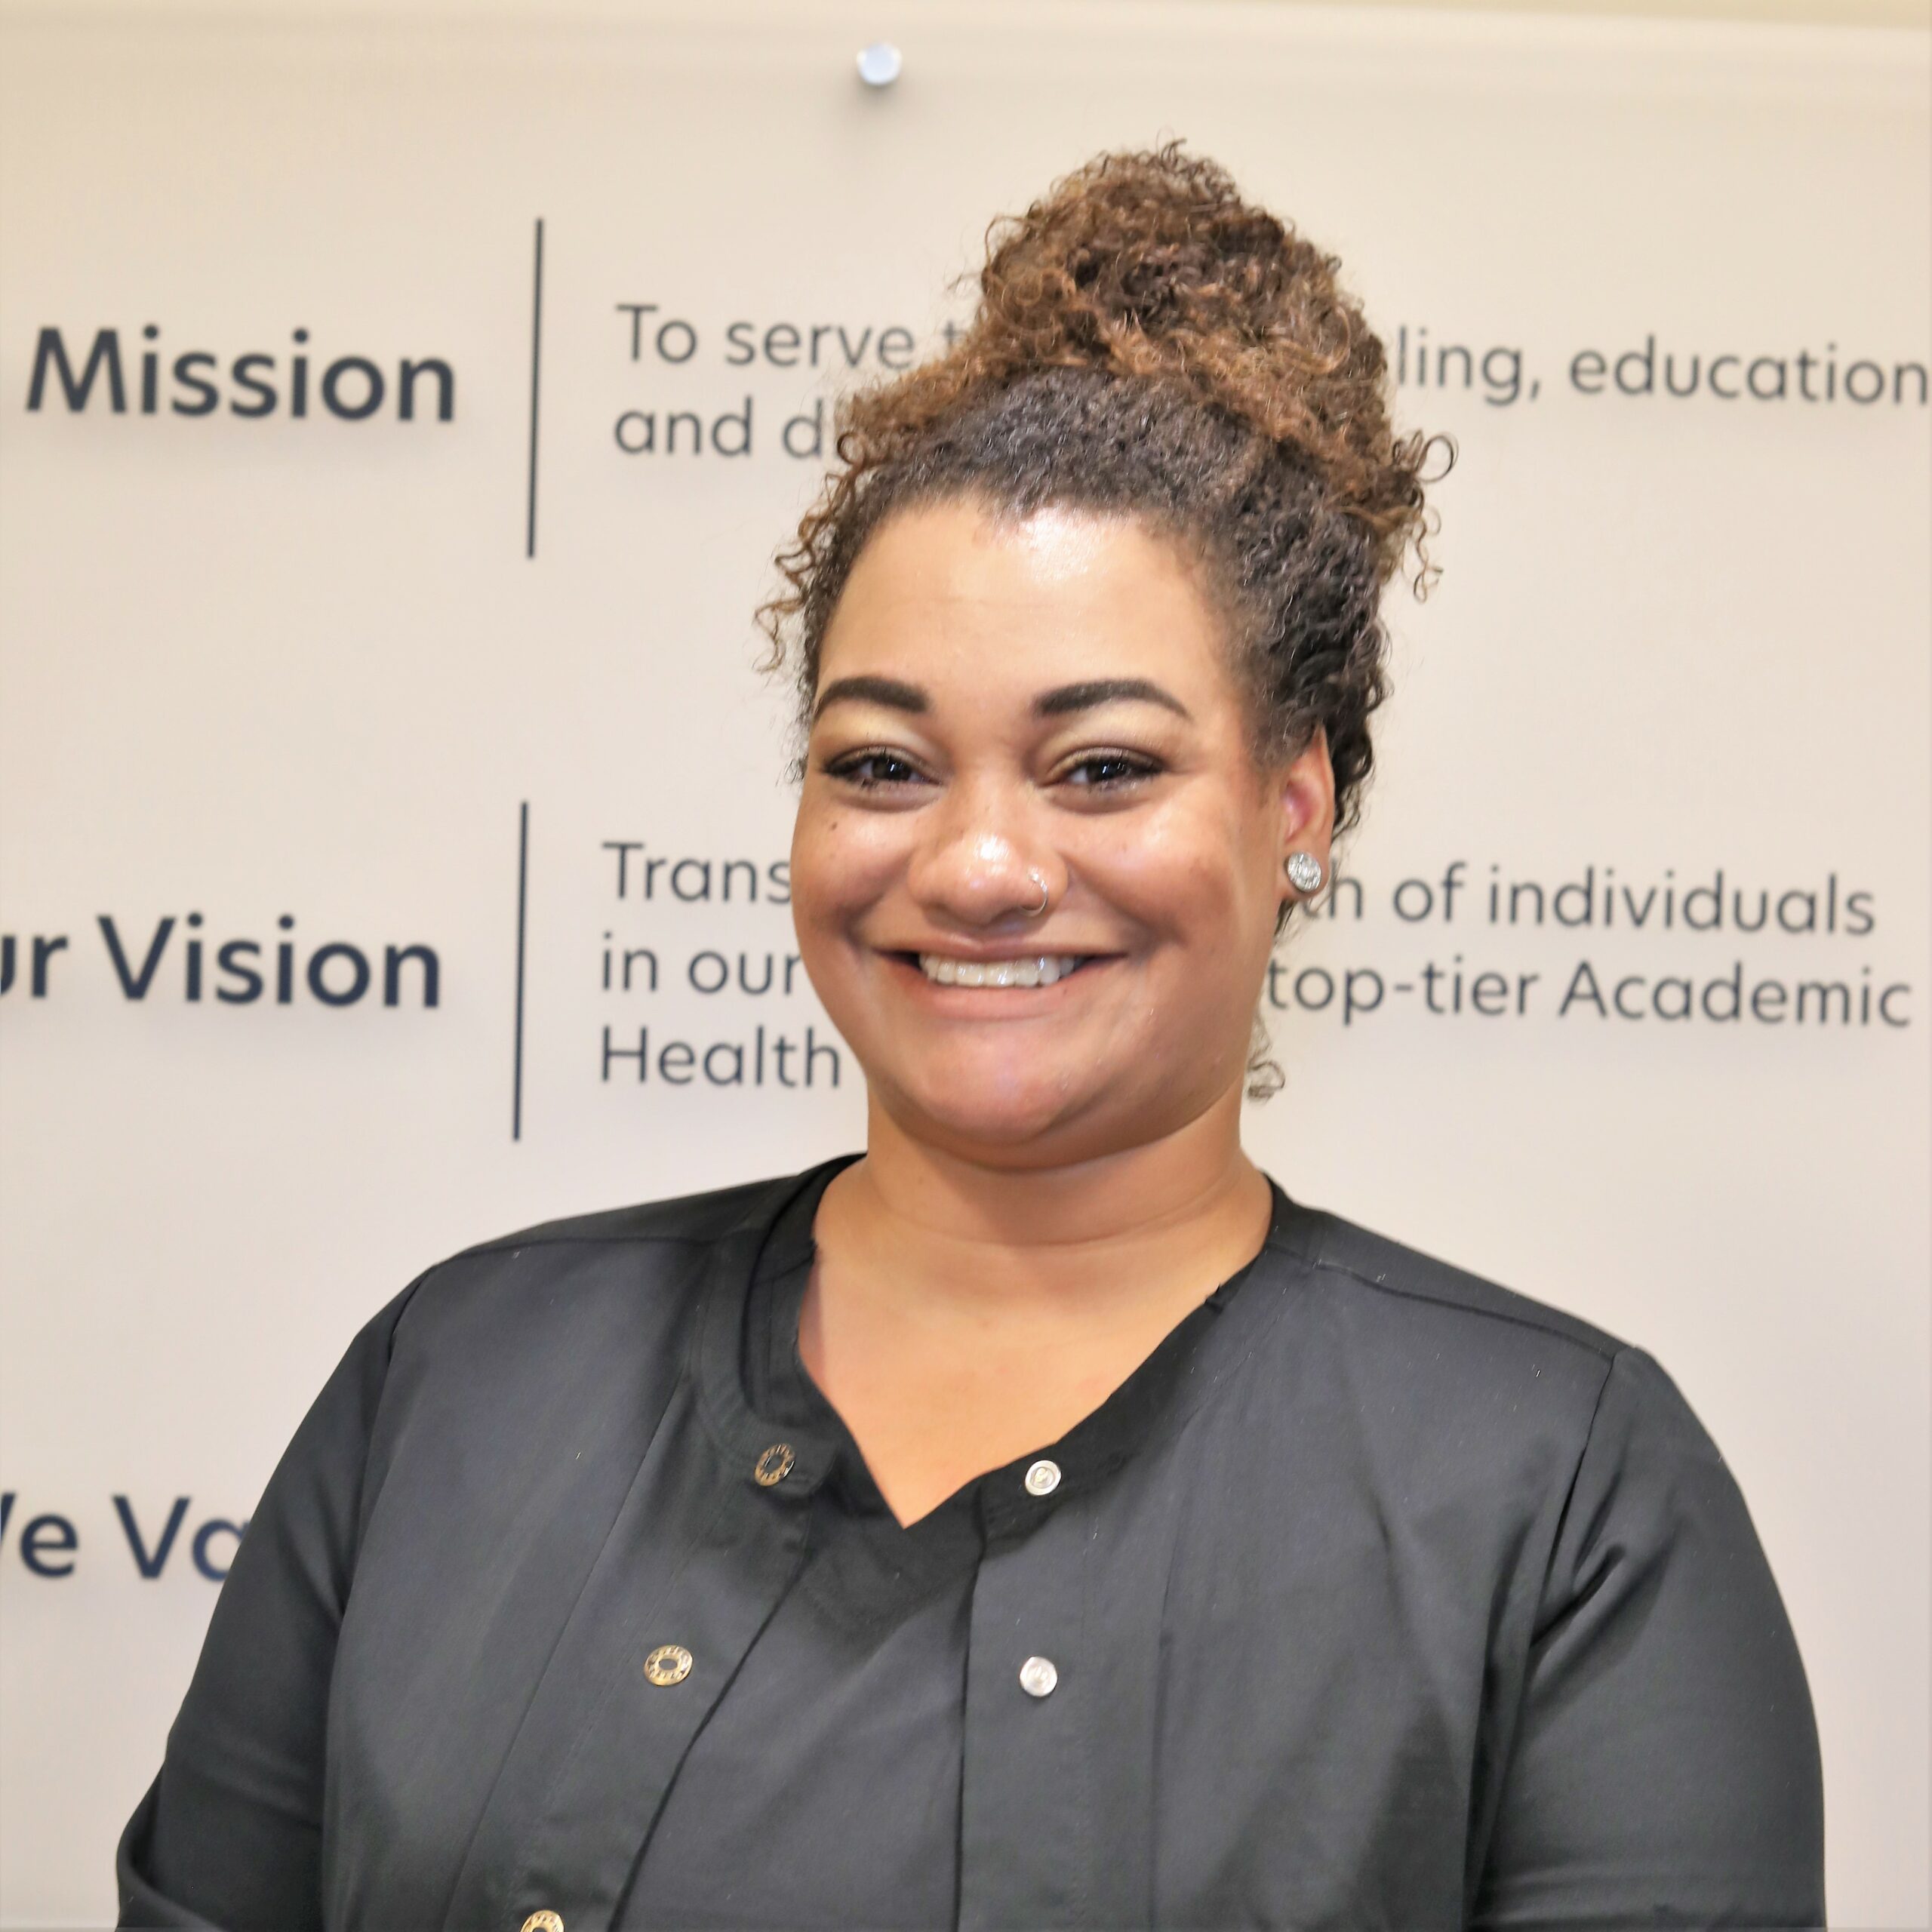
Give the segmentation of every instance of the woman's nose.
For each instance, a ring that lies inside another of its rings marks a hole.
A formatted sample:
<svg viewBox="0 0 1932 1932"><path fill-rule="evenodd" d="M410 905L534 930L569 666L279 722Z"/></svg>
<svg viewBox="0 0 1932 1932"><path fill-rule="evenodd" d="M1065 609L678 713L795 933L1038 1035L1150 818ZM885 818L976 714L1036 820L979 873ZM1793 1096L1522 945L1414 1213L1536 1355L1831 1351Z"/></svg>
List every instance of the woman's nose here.
<svg viewBox="0 0 1932 1932"><path fill-rule="evenodd" d="M925 815L924 833L908 868L908 888L928 913L974 927L1038 914L1044 896L1057 893L1060 869L1049 848L1030 832L1023 809L980 792L949 798L937 811Z"/></svg>

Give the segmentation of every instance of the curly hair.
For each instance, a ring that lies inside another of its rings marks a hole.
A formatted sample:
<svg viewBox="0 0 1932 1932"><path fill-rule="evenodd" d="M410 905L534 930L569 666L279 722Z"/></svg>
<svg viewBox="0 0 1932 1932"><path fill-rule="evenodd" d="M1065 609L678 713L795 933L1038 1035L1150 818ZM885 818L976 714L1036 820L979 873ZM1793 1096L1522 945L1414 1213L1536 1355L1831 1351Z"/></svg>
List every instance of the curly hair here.
<svg viewBox="0 0 1932 1932"><path fill-rule="evenodd" d="M866 541L893 512L955 497L1021 517L1049 504L1142 518L1198 555L1226 609L1233 667L1248 697L1251 747L1258 764L1290 756L1324 731L1334 771L1337 832L1354 825L1373 761L1368 721L1389 693L1380 593L1412 553L1418 595L1429 582L1423 469L1444 438L1395 435L1383 346L1337 278L1340 264L1273 215L1243 200L1225 171L1174 143L1154 151L1103 154L1064 177L1021 215L992 223L975 317L943 354L839 405L834 469L777 563L786 587L758 612L772 646L765 668L795 665L802 727L817 689L823 639Z"/></svg>
<svg viewBox="0 0 1932 1932"><path fill-rule="evenodd" d="M866 540L892 512L947 497L972 497L1020 517L1049 503L1143 517L1192 548L1228 605L1236 667L1249 690L1257 758L1292 754L1322 728L1335 772L1335 826L1351 827L1374 760L1367 721L1388 693L1380 592L1412 550L1418 594L1428 585L1422 469L1444 438L1395 435L1389 418L1389 368L1380 342L1337 280L1338 260L1242 196L1223 170L1176 143L1152 152L1095 156L1018 216L992 222L974 320L942 356L841 402L836 419L836 466L777 562L787 588L761 608L774 668L792 660L804 706L812 701L826 628Z"/></svg>

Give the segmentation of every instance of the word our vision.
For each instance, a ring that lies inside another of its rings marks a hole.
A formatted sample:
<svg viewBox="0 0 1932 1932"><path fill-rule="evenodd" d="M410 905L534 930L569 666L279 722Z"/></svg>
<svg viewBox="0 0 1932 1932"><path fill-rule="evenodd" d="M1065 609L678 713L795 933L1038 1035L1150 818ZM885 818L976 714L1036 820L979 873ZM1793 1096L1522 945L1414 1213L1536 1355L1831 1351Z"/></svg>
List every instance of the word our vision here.
<svg viewBox="0 0 1932 1932"><path fill-rule="evenodd" d="M340 939L306 947L294 936L294 916L284 914L278 921L278 939L206 937L202 914L192 911L181 919L171 914L125 927L112 915L100 914L96 922L103 954L124 998L141 1002L160 989L193 1004L208 997L228 1005L247 1005L263 1000L290 1006L302 995L330 1008L353 1006L368 998L392 1008L407 1003L431 1009L439 1004L441 976L440 958L434 947L420 943L365 947ZM47 998L64 955L72 956L69 934L0 934L0 995L8 994L23 977L30 998Z"/></svg>

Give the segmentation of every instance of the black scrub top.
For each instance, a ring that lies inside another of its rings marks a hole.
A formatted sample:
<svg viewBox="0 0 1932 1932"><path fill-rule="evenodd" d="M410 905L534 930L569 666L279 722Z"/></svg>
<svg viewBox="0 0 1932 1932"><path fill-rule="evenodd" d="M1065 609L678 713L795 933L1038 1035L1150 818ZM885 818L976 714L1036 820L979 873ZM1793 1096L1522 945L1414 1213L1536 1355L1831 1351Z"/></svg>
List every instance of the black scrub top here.
<svg viewBox="0 0 1932 1932"><path fill-rule="evenodd" d="M1598 1331L1275 1192L1265 1246L1075 1428L900 1527L796 1352L817 1201L849 1155L795 1176L527 1231L431 1269L364 1329L295 1436L242 1542L161 1768L119 1847L123 1924L284 1927L900 1927L1816 1926L1823 1921L1819 1755L1801 1663L1741 1497L1710 1440L1660 1368Z"/></svg>

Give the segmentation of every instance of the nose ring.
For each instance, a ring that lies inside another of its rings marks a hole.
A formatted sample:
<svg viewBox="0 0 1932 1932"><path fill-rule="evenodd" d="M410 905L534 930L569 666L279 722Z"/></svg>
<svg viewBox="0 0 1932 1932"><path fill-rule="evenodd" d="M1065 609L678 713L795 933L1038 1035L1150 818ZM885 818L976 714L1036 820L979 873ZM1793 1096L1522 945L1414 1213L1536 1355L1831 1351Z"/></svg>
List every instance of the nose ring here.
<svg viewBox="0 0 1932 1932"><path fill-rule="evenodd" d="M1029 869L1027 874L1029 880L1039 887L1041 896L1039 903L1035 906L1024 909L1024 916L1031 918L1043 916L1048 909L1051 897L1050 890L1044 879L1035 871Z"/></svg>

